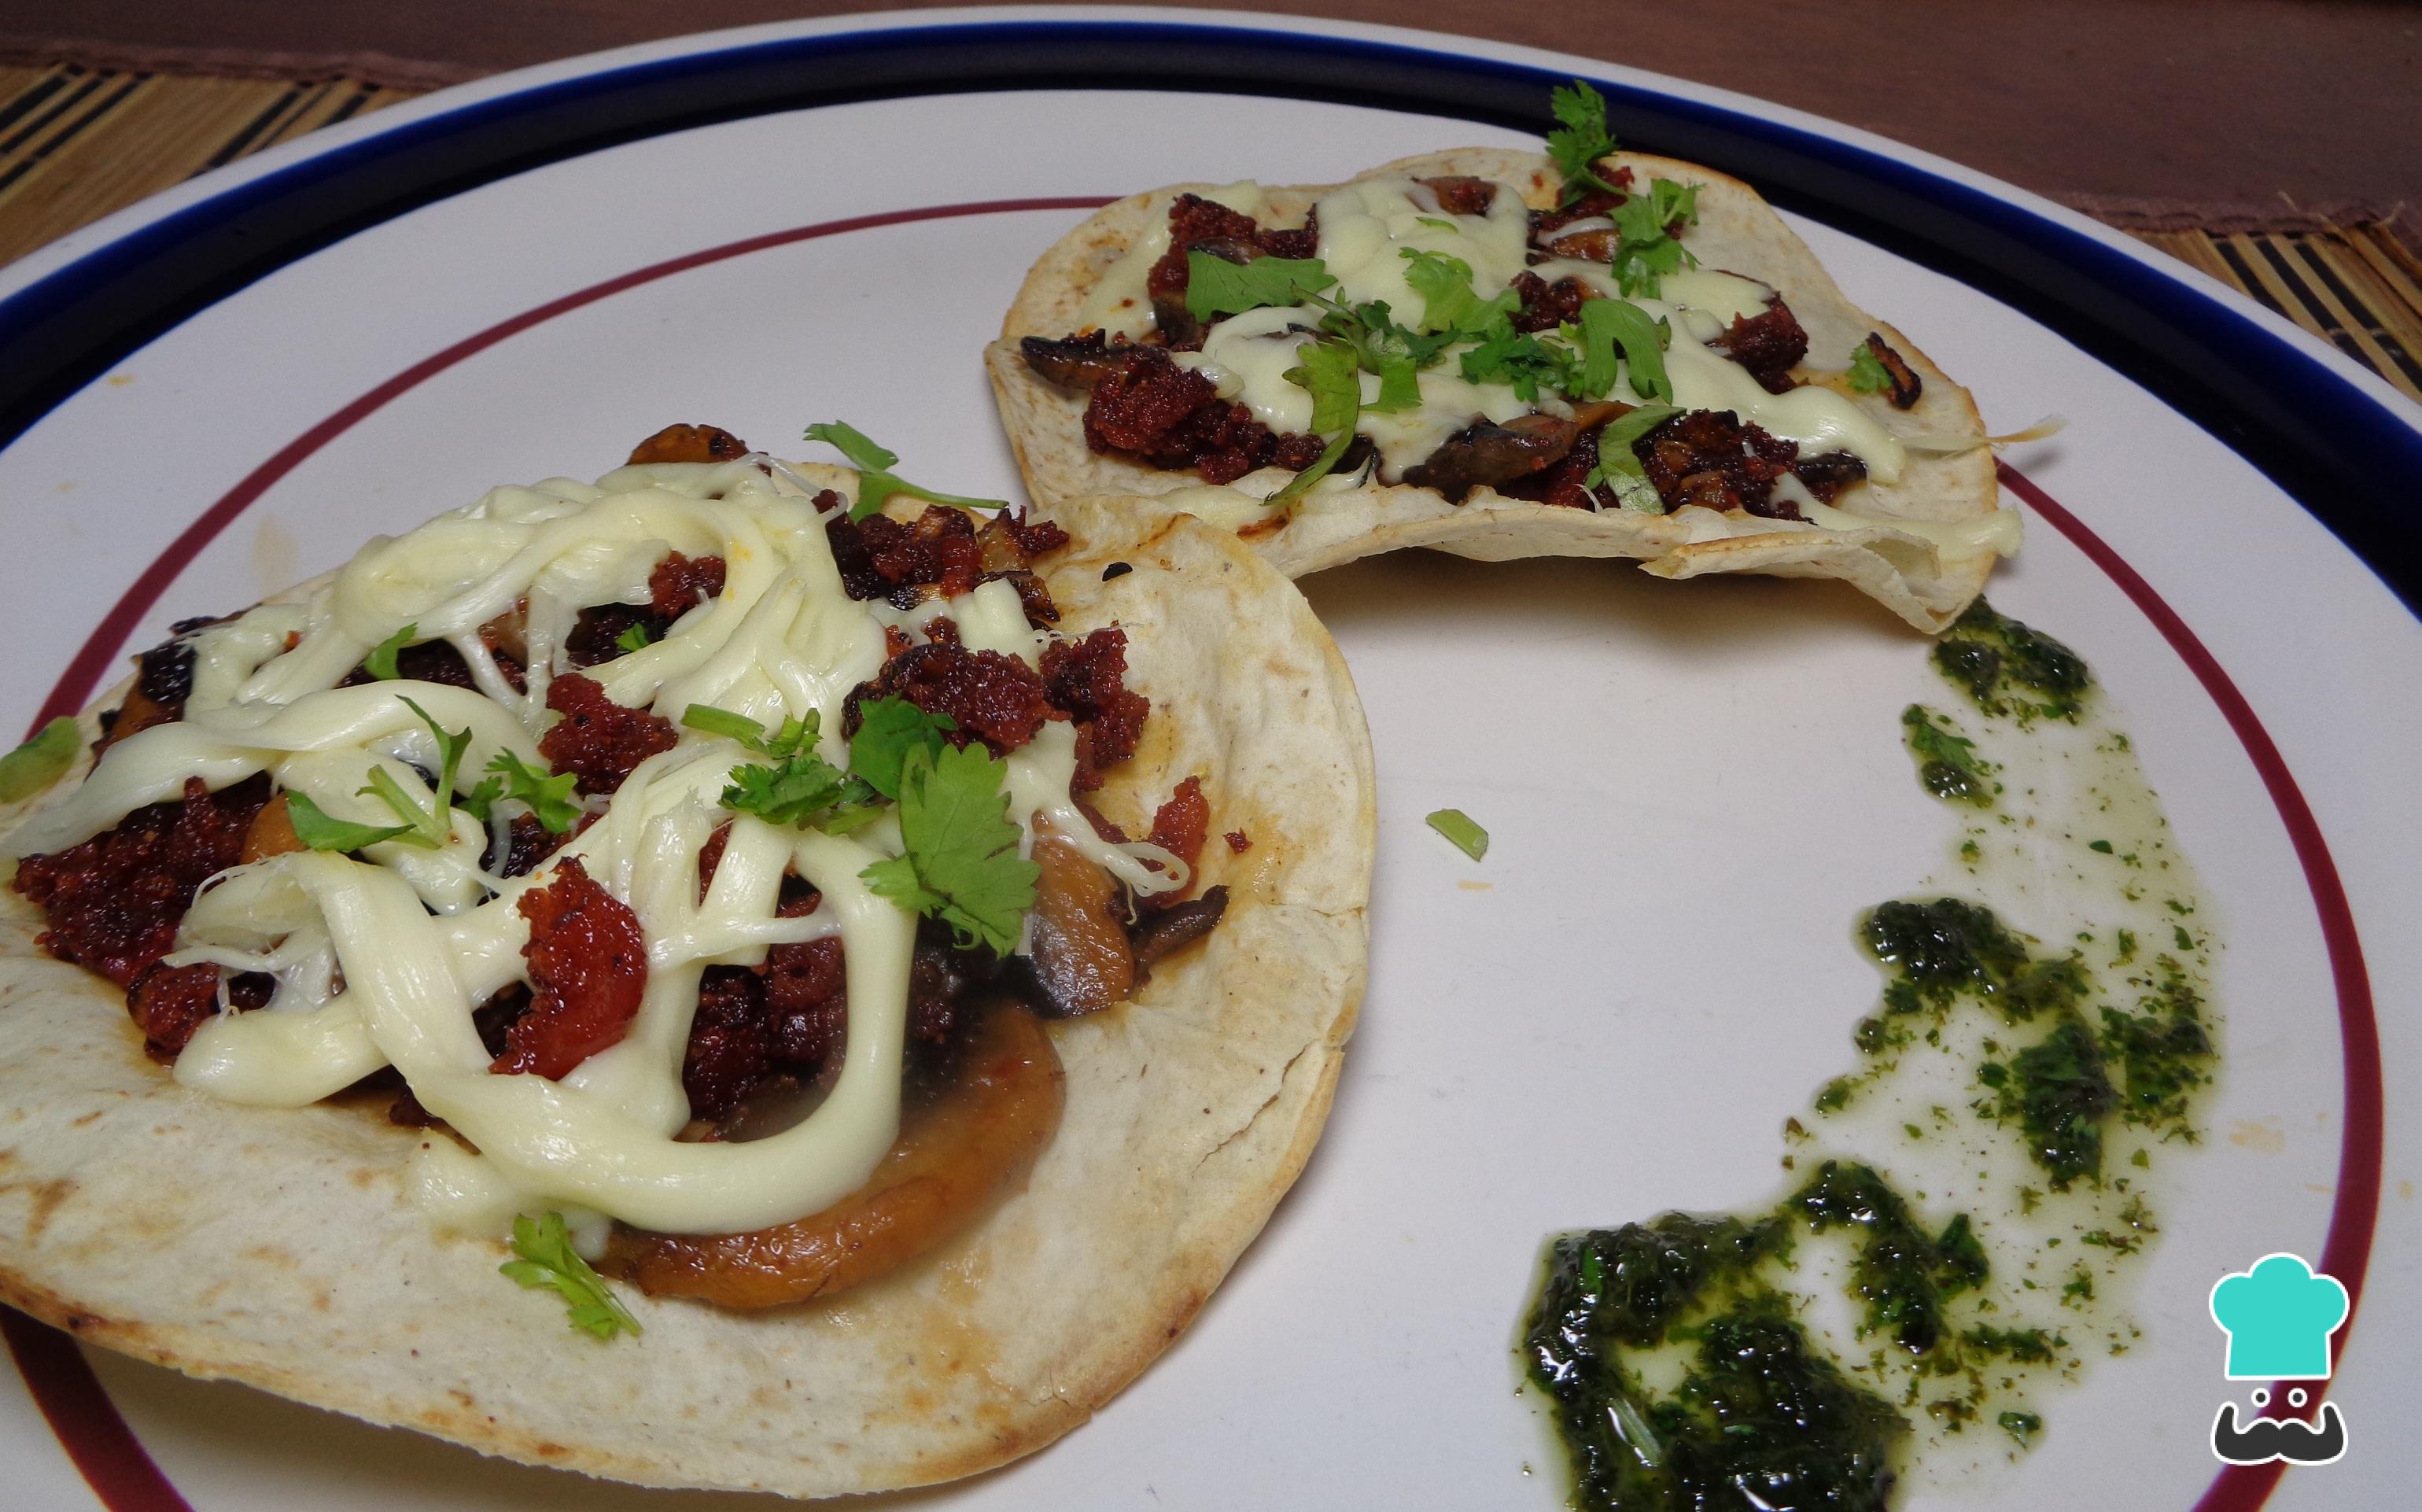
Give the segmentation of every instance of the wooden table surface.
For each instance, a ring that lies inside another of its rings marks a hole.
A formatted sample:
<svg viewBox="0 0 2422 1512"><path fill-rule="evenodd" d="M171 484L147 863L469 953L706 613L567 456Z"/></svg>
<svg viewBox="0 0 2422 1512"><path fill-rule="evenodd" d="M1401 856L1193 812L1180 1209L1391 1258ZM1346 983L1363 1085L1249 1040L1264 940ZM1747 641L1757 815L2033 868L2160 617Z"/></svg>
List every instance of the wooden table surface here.
<svg viewBox="0 0 2422 1512"><path fill-rule="evenodd" d="M2392 214L2403 174L2422 180L2422 88L2412 42L2422 10L2306 0L2107 0L1980 5L1974 0L1733 0L1722 6L1645 8L1622 0L1591 0L1567 25L1518 15L1506 38L1628 61L1810 108L1936 150L2101 215L2308 327L2422 401L2422 270ZM417 0L401 7L302 7L273 0L216 0L204 8L140 0L0 0L0 59L15 33L20 63L0 62L0 264L185 177L457 78L658 35L841 6L745 0L696 0L674 9L621 0ZM1472 28L1486 10L1475 0L1318 0L1329 13ZM1841 55L1848 37L1865 65L1806 61ZM2228 126L2215 124L2210 104L2225 96ZM81 39L27 30L77 26Z"/></svg>
<svg viewBox="0 0 2422 1512"><path fill-rule="evenodd" d="M2298 207L2329 211L2340 221L2377 218L2422 196L2422 8L2375 0L1582 0L1553 7L1507 6L1488 0L1240 0L1242 8L1398 24L1572 52L1737 89L1879 132L2127 224L2277 226ZM876 8L859 0L415 0L390 5L303 4L279 0L0 0L0 61L78 60L352 78L424 87L636 41L744 24Z"/></svg>

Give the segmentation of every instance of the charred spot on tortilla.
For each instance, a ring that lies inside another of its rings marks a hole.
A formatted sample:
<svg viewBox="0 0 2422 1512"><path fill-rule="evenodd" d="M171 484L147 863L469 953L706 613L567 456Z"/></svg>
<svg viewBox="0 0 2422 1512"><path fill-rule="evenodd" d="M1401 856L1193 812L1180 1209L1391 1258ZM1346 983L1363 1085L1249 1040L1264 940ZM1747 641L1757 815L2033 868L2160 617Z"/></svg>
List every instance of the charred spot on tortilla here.
<svg viewBox="0 0 2422 1512"><path fill-rule="evenodd" d="M898 497L884 513L855 508L857 474L765 458L715 426L663 430L600 482L509 487L359 554L341 573L226 620L186 622L138 661L83 781L54 791L6 841L17 863L6 906L39 914L39 949L120 991L140 1035L101 1069L161 1063L132 1085L207 1126L212 1109L295 1109L328 1098L416 1130L396 1212L418 1232L513 1237L512 1280L559 1294L574 1328L602 1340L642 1331L607 1278L728 1312L850 1298L872 1315L919 1308L935 1251L965 1252L1026 1200L1066 1204L1085 1151L1054 1152L1070 1120L1091 1140L1126 1116L1081 1020L1115 1008L1194 1016L1194 1036L1241 1012L1229 980L1294 933L1314 945L1303 983L1254 993L1245 1034L1307 1035L1321 1094L1292 1115L1316 1133L1358 989L1370 829L1367 750L1335 653L1284 580L1213 533L1071 512L1065 524ZM1280 770L1327 811L1293 815L1345 884L1315 925L1257 890L1232 908L1215 816ZM1215 657L1231 634L1256 639L1327 697L1302 765L1230 732L1276 728ZM649 1470L689 1485L780 1483L803 1494L917 1483L922 1452L853 1467ZM1091 1400L1113 1392L1161 1343L1156 1311L1134 1331L1044 1329L1046 1353L1081 1361ZM1200 1298L1259 1223L1175 1227L1146 1295ZM1032 1430L963 1449L968 1470L1037 1445L1071 1424L1056 1390L1020 1393ZM268 1371L277 1390L381 1418L375 1400L283 1363ZM489 1327L547 1327L543 1303L496 1281ZM90 992L63 991L55 1032L89 1033ZM1275 1202L1294 1166L1262 1163L1246 1203ZM0 1231L0 1282L42 1263ZM1183 1215L1197 1198L1094 1195ZM197 1369L260 1377L200 1347ZM1093 596L1123 576L1120 624Z"/></svg>

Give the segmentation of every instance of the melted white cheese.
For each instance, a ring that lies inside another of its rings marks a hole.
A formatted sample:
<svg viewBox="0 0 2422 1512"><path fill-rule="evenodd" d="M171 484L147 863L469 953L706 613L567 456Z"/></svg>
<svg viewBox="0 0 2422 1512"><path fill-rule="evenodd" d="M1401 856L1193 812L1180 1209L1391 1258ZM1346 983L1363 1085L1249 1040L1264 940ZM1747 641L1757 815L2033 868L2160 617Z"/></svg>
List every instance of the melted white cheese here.
<svg viewBox="0 0 2422 1512"><path fill-rule="evenodd" d="M1397 320L1411 323L1426 311L1426 301L1407 282L1408 249L1445 253L1471 266L1475 296L1492 298L1527 269L1549 282L1570 276L1604 296L1621 297L1618 286L1605 263L1553 258L1529 267L1529 214L1515 188L1502 184L1486 215L1448 215L1426 186L1408 178L1357 181L1317 201L1318 254L1338 283L1327 292L1347 303L1385 301ZM1631 300L1673 333L1665 362L1675 403L1688 410L1727 410L1813 454L1843 449L1860 458L1877 482L1895 482L1906 466L1907 449L1878 418L1842 393L1816 386L1770 395L1745 369L1708 347L1738 318L1762 314L1774 291L1756 280L1704 267L1665 276L1659 298ZM1283 434L1308 432L1313 412L1310 392L1284 377L1320 324L1321 311L1309 306L1250 310L1211 324L1201 352L1174 354L1174 361L1210 377L1221 398L1245 404L1262 423ZM1382 414L1364 409L1356 426L1377 449L1382 480L1394 481L1464 427L1483 418L1499 424L1534 411L1569 416L1569 406L1551 395L1535 404L1521 400L1509 384L1465 381L1457 346L1417 376L1423 402L1414 409ZM1608 397L1634 404L1650 402L1632 386L1628 370ZM1364 401L1376 399L1379 380L1365 373ZM1157 247L1167 250L1165 218Z"/></svg>
<svg viewBox="0 0 2422 1512"><path fill-rule="evenodd" d="M679 744L642 762L588 826L530 876L506 879L487 868L497 837L459 808L442 849L383 842L352 858L306 850L264 858L213 878L186 915L172 963L272 973L277 984L267 1007L207 1021L175 1067L181 1084L242 1104L300 1107L393 1063L424 1105L479 1149L432 1139L416 1155L413 1189L439 1224L491 1231L517 1212L555 1207L668 1232L743 1232L808 1216L859 1187L894 1139L915 917L868 890L859 874L902 847L895 816L843 838L777 826L717 807L731 767L752 757L733 740L683 728ZM724 592L684 615L662 640L588 670L614 699L676 721L693 701L736 711L766 724L819 715L824 758L842 765L841 701L882 666L887 626L912 633L948 612L967 644L1036 661L1044 643L1005 581L908 611L848 599L808 490L749 458L731 464L625 467L592 486L562 480L495 491L399 539L375 541L303 605L264 606L196 636L196 684L184 717L113 745L80 790L9 838L10 855L56 850L108 828L137 806L177 797L190 776L217 790L262 772L339 819L386 826L396 815L361 790L378 770L425 806L440 749L407 699L469 739L458 792L500 750L538 766L544 693L578 606L648 600L648 575L670 549L725 559ZM849 1014L840 1079L814 1115L780 1135L748 1142L685 1142L682 1065L702 970L761 964L770 945L836 935L844 939ZM625 1037L561 1079L491 1074L471 1009L527 972L519 900L571 858L637 915L648 943L649 984ZM1157 845L1102 842L1074 805L1075 729L1058 720L1008 760L1007 790L1025 850L1041 823L1143 893L1183 885L1187 869ZM480 691L402 680L333 686L401 625L463 649ZM526 600L528 692L506 685L480 628ZM824 898L805 919L775 917L784 872L804 875ZM731 826L712 886L699 897L700 850L722 822Z"/></svg>

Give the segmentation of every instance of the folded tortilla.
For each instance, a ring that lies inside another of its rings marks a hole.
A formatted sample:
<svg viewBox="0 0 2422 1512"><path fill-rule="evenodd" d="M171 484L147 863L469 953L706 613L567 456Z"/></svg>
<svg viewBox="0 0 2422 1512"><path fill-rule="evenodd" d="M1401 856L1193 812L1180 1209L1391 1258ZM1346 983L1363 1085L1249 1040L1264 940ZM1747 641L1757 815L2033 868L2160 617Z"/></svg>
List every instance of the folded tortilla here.
<svg viewBox="0 0 2422 1512"><path fill-rule="evenodd" d="M1203 774L1215 820L1201 879L1230 889L1226 917L1203 942L1160 963L1131 1003L1051 1027L1067 1076L1064 1119L1024 1188L939 1252L828 1302L747 1315L616 1287L645 1331L605 1346L567 1326L561 1300L498 1276L502 1243L437 1236L402 1188L408 1146L439 1135L388 1125L383 1097L276 1110L237 1106L181 1087L145 1056L118 988L36 948L41 915L10 889L0 900L0 1299L87 1340L199 1377L231 1378L375 1423L414 1428L497 1456L646 1485L830 1495L943 1482L1031 1453L1079 1424L1176 1339L1292 1184L1322 1130L1363 986L1375 813L1368 734L1347 669L1294 587L1235 542L1193 521L1075 503L1057 516L1074 539L1045 575L1068 631L1119 622L1128 632L1129 684L1154 701L1141 748L1096 796L1107 815L1140 831L1174 783ZM855 492L854 474L802 465L813 483ZM70 779L44 799L0 812L0 830L73 788ZM1240 854L1215 838L1234 828L1251 842Z"/></svg>
<svg viewBox="0 0 2422 1512"><path fill-rule="evenodd" d="M1915 407L1897 411L1881 396L1849 396L1898 435L1924 437L1935 449L1911 449L1901 479L1890 485L1870 481L1845 494L1838 506L1877 523L1847 531L1691 507L1666 516L1625 510L1595 512L1543 505L1478 487L1458 506L1429 488L1403 485L1322 486L1282 517L1257 505L1292 475L1266 467L1221 490L1206 490L1200 477L1089 449L1080 422L1088 396L1033 374L1018 353L1022 337L1063 338L1084 329L1086 299L1109 268L1166 214L1176 195L1212 185L1173 185L1114 201L1055 244L1032 267L985 358L1004 424L1030 493L1045 514L1082 496L1121 496L1131 503L1186 491L1156 507L1182 507L1236 531L1292 577L1397 547L1424 546L1489 561L1549 555L1641 559L1645 571L1675 579L1727 571L1845 579L1922 630L1942 630L1982 589L1997 552L1938 543L1971 536L2000 506L1993 462L1974 400L1894 327L1851 305L1803 243L1749 185L1700 166L1627 152L1612 160L1643 183L1657 177L1698 186L1698 223L1679 238L1704 266L1757 279L1777 289L1809 335L1812 356L1842 365L1871 332L1880 334L1924 381ZM1543 155L1499 149L1462 149L1396 161L1363 177L1470 175L1518 186L1533 209L1556 205L1562 179ZM1265 225L1294 226L1332 185L1265 187Z"/></svg>

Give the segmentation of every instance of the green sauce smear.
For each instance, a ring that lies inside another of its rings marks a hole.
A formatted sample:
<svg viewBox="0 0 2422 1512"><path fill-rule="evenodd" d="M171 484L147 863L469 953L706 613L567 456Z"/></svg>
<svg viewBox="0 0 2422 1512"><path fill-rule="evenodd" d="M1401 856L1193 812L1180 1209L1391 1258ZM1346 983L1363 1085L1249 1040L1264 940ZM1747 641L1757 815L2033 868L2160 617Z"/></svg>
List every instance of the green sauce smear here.
<svg viewBox="0 0 2422 1512"><path fill-rule="evenodd" d="M1927 1217L1872 1164L1848 1154L1821 1159L1770 1209L1746 1216L1681 1214L1553 1237L1519 1347L1528 1379L1548 1396L1575 1476L1570 1504L1588 1512L1696 1512L1757 1507L1849 1512L1887 1507L1919 1412L1947 1434L1974 1425L2023 1453L2042 1438L2044 1419L2009 1396L2032 1372L2071 1371L2080 1363L2064 1331L2037 1320L2079 1317L2094 1301L2095 1263L2135 1252L2155 1228L2129 1171L2147 1167L2146 1142L2196 1138L2188 1116L2217 1059L2190 958L2202 949L2181 921L2171 928L2179 955L2140 953L2134 931L2112 929L2106 967L2091 967L2078 942L2050 949L1968 898L1886 901L1861 917L1857 937L1885 974L1879 1006L1852 1032L1862 1068L1826 1083L1813 1102L1820 1115L1845 1109L1918 1043L1979 1054L1967 1110L1980 1130L2003 1129L2038 1185L2019 1185L2012 1213L2067 1201L2056 1236L2026 1238L2012 1263L2037 1276L1999 1276L1969 1212ZM2095 688L2086 663L2059 642L1977 600L1934 647L1934 664L1990 718L2024 729L2045 717L2077 722ZM1992 810L2005 795L1998 766L1944 714L1911 703L1900 719L1922 785L1943 801ZM1795 1278L1801 1241L1821 1236L1841 1249L1835 1278L1854 1304L1860 1358L1843 1358L1801 1321L1814 1284ZM2141 867L2089 831L2076 842L2103 866ZM2128 1158L2105 1160L2109 1144L2124 1126ZM1785 1132L1795 1143L1814 1137L1793 1118ZM1937 1105L1931 1117L1951 1129L1955 1114ZM2116 733L2096 750L2128 751ZM1929 1131L1903 1121L1911 1142Z"/></svg>

